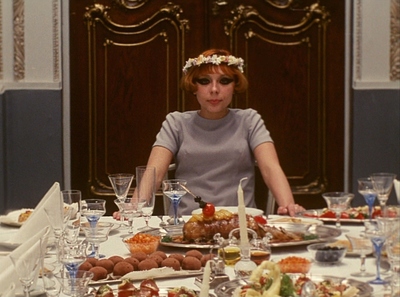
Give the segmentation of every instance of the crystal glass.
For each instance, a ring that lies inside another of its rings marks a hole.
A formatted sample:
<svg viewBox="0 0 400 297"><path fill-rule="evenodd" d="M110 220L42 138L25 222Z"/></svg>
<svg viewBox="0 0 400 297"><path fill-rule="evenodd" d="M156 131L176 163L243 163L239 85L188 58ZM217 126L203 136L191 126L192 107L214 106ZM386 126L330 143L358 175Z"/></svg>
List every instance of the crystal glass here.
<svg viewBox="0 0 400 297"><path fill-rule="evenodd" d="M396 177L396 175L391 173L374 173L370 176L372 181L373 187L377 194L377 198L379 201L381 207L382 215L383 216L387 216L386 213L386 203L388 199L392 189L394 180Z"/></svg>
<svg viewBox="0 0 400 297"><path fill-rule="evenodd" d="M377 195L376 191L374 189L373 184L371 178L367 177L369 178L360 178L356 181L358 181L358 191L364 198L366 203L367 203L369 211L369 219L372 220L374 202L375 202Z"/></svg>
<svg viewBox="0 0 400 297"><path fill-rule="evenodd" d="M62 190L61 193L63 199L64 205L64 213L68 211L68 213L64 221L64 239L70 242L76 242L79 235L80 230L81 216L81 191L77 190Z"/></svg>
<svg viewBox="0 0 400 297"><path fill-rule="evenodd" d="M106 211L106 201L103 199L87 199L81 201L81 212L82 216L86 217L87 220L90 224L92 228L95 228L98 221L99 221L100 217L104 215Z"/></svg>
<svg viewBox="0 0 400 297"><path fill-rule="evenodd" d="M386 244L386 250L390 264L391 274L390 283L391 281L391 290L392 296L400 292L400 236L399 223L396 228L387 239Z"/></svg>
<svg viewBox="0 0 400 297"><path fill-rule="evenodd" d="M110 231L113 226L113 224L108 222L98 222L95 228L92 228L89 223L83 223L81 226L86 238L86 241L91 244L92 247L94 247L94 258L98 259L100 258L99 249L100 244L108 240L108 236Z"/></svg>
<svg viewBox="0 0 400 297"><path fill-rule="evenodd" d="M118 200L123 201L127 196L132 183L134 178L134 175L129 173L117 173L115 174L111 174L108 176L111 184ZM121 226L125 226L124 221L123 209L119 208Z"/></svg>
<svg viewBox="0 0 400 297"><path fill-rule="evenodd" d="M59 256L61 262L67 270L71 277L71 279L75 277L79 267L86 259L87 255L86 250L87 246L85 242L81 242L69 243L65 241L60 241L59 246Z"/></svg>
<svg viewBox="0 0 400 297"><path fill-rule="evenodd" d="M131 234L133 233L133 221L135 217L140 217L141 215L141 211L138 203L138 199L136 198L126 198L122 201L118 200L120 199L116 199L115 198L114 203L118 205L119 208L123 209L124 216L128 219L128 224L129 226L128 233Z"/></svg>
<svg viewBox="0 0 400 297"><path fill-rule="evenodd" d="M327 207L336 214L336 228L341 229L340 217L342 212L349 208L350 204L350 201L354 198L354 194L350 193L342 192L329 192L327 193L322 194L322 195L325 200L327 204Z"/></svg>
<svg viewBox="0 0 400 297"><path fill-rule="evenodd" d="M137 166L136 169L136 190L134 195L137 195L138 199L139 206L143 217L145 218L146 225L147 226L137 229L141 231L153 229L149 225L149 220L153 212L155 203L156 183L156 168L153 166Z"/></svg>
<svg viewBox="0 0 400 297"><path fill-rule="evenodd" d="M55 275L62 286L62 290L64 294L73 297L78 297L87 296L89 282L94 276L93 272L78 270L73 277L67 272L61 272Z"/></svg>
<svg viewBox="0 0 400 297"><path fill-rule="evenodd" d="M389 282L382 279L380 274L380 270L382 247L383 247L388 236L394 231L397 226L398 228L399 221L397 218L377 217L376 222L372 221L365 221L364 223L366 227L365 233L366 237L370 239L374 247L375 252L376 256L376 278L368 282L374 284L386 284Z"/></svg>
<svg viewBox="0 0 400 297"><path fill-rule="evenodd" d="M374 276L374 274L366 271L365 265L366 255L372 252L373 251L373 247L370 239L365 237L361 237L351 236L347 234L344 236L346 236L351 244L352 248L352 252L360 255L361 264L358 272L351 273L350 275L358 277L369 277Z"/></svg>
<svg viewBox="0 0 400 297"><path fill-rule="evenodd" d="M163 186L163 193L170 199L173 206L174 214L174 222L173 220L174 225L178 225L179 224L178 215L178 207L182 197L188 192L182 186L186 186L186 180L180 179L172 179L170 180L165 180L162 182Z"/></svg>

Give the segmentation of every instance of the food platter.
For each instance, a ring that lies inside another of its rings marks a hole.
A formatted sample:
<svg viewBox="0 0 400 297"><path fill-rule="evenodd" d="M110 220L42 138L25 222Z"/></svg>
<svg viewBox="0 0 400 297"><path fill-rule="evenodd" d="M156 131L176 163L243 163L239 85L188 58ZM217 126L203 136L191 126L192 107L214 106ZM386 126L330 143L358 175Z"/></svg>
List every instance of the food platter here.
<svg viewBox="0 0 400 297"><path fill-rule="evenodd" d="M330 240L335 238L341 235L341 230L334 227L327 226L321 225L314 225L309 228L308 233L309 234L317 235L318 237L314 239L297 241L283 242L278 242L270 243L271 247L277 247L296 246L309 244L317 242L321 242ZM164 242L162 238L159 244L164 246L180 248L197 249L209 249L214 246L211 244L186 243L176 242L173 241L169 242Z"/></svg>
<svg viewBox="0 0 400 297"><path fill-rule="evenodd" d="M271 215L270 217L269 215L267 220L268 224L280 224L291 223L298 224L317 225L321 225L324 223L320 219L304 217L294 217L275 215Z"/></svg>
<svg viewBox="0 0 400 297"><path fill-rule="evenodd" d="M366 297L370 296L374 289L367 283L359 281L353 279L349 279L331 276L318 275L314 275L310 277L313 282L320 282L329 279L345 284L347 284L355 287L360 291L353 297ZM217 296L222 297L232 297L235 289L244 285L248 284L248 281L241 279L236 279L223 283L217 286L214 291ZM296 277L296 275L292 275L292 277Z"/></svg>
<svg viewBox="0 0 400 297"><path fill-rule="evenodd" d="M263 211L259 209L246 207L245 210L246 214L253 216L258 216L263 214ZM237 213L238 211L238 206L216 206L215 209L216 211L221 210L221 209L226 210L232 213ZM192 215L195 214L201 214L203 209L199 208L192 211Z"/></svg>
<svg viewBox="0 0 400 297"><path fill-rule="evenodd" d="M19 227L23 225L23 222L19 222L18 219L20 214L25 212L25 211L29 210L33 211L33 209L27 208L22 208L24 209L15 210L10 212L6 215L4 215L0 216L0 223L5 225L15 227Z"/></svg>

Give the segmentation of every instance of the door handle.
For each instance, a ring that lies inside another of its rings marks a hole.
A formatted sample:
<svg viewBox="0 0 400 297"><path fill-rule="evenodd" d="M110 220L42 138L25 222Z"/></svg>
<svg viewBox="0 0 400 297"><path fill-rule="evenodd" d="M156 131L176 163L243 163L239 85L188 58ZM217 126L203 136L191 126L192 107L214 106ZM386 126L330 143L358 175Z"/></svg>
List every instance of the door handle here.
<svg viewBox="0 0 400 297"><path fill-rule="evenodd" d="M221 7L224 6L228 5L228 1L226 0L214 0L212 4L212 11L213 15L218 15Z"/></svg>

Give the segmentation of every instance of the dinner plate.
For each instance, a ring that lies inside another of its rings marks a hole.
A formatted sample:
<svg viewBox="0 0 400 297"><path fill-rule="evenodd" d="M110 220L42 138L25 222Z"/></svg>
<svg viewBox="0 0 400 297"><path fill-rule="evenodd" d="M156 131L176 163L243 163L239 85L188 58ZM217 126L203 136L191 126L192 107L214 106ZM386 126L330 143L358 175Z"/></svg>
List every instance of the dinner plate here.
<svg viewBox="0 0 400 297"><path fill-rule="evenodd" d="M313 275L308 277L310 277L312 281L317 282L321 282L329 279L338 282L356 287L359 291L355 297L366 297L370 296L374 289L367 283L352 279L342 278L333 276L317 275ZM236 279L222 283L215 288L214 293L219 297L232 297L234 292L236 288L248 284L247 280L239 279ZM294 273L292 276L296 276Z"/></svg>
<svg viewBox="0 0 400 297"><path fill-rule="evenodd" d="M322 221L323 222L332 222L332 223L336 222L336 218L329 218L319 217L322 212L322 209L310 209L305 211L304 211L300 217L305 218L315 218ZM357 219L353 218L351 219L341 218L340 221L342 223L363 223L364 221L364 219Z"/></svg>
<svg viewBox="0 0 400 297"><path fill-rule="evenodd" d="M308 234L313 235L317 235L318 238L308 240L292 241L288 242L270 243L270 247L279 247L296 246L309 244L318 242L322 242L330 240L335 238L341 235L341 230L334 227L327 226L323 225L312 225L308 230ZM209 249L215 246L211 244L184 243L174 242L163 242L161 237L160 244L164 246L181 248L196 249Z"/></svg>
<svg viewBox="0 0 400 297"><path fill-rule="evenodd" d="M263 213L263 211L259 209L254 208L250 208L246 207L246 214L248 214L252 216L256 216L264 214ZM238 211L238 206L216 206L215 209L216 211L219 210L223 209L229 211L233 213L237 213ZM200 214L202 213L202 209L200 208L199 208L192 211L192 215L195 214Z"/></svg>
<svg viewBox="0 0 400 297"><path fill-rule="evenodd" d="M6 225L15 227L19 227L22 226L23 222L18 222L18 218L20 214L28 210L32 210L33 212L33 209L28 208L24 208L22 209L21 209L9 212L7 215L0 216L0 223Z"/></svg>
<svg viewBox="0 0 400 297"><path fill-rule="evenodd" d="M290 223L297 224L316 225L322 225L323 223L324 222L319 219L312 218L294 217L285 216L273 215L269 215L267 220L268 224L275 224Z"/></svg>

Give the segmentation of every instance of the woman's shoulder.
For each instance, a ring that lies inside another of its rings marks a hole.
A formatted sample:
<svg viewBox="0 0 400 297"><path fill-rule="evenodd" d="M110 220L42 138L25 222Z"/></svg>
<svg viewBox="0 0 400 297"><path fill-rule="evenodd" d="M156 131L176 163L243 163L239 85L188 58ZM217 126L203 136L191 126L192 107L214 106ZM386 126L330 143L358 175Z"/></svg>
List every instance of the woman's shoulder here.
<svg viewBox="0 0 400 297"><path fill-rule="evenodd" d="M167 114L166 119L168 121L185 121L195 116L196 112L197 111L187 111L183 112L175 111Z"/></svg>
<svg viewBox="0 0 400 297"><path fill-rule="evenodd" d="M261 116L256 110L251 108L246 108L248 109L231 109L232 113L233 111L234 116L243 118L251 120L254 119L260 119L261 117Z"/></svg>

